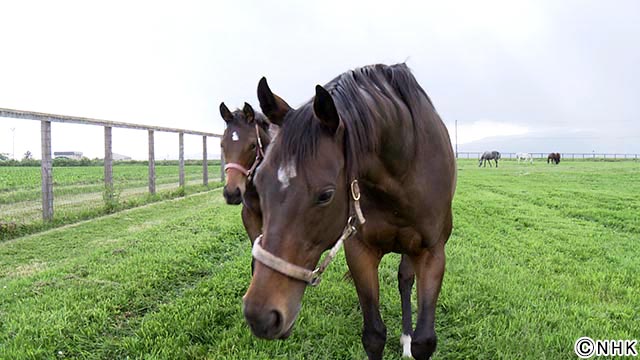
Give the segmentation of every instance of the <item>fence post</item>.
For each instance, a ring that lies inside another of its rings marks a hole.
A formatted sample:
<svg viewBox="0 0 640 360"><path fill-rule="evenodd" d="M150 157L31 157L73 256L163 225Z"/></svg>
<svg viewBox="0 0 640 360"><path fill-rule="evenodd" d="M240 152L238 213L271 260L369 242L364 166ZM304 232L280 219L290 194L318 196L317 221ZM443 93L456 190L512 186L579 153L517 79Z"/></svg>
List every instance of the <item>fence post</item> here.
<svg viewBox="0 0 640 360"><path fill-rule="evenodd" d="M113 171L112 164L113 160L112 151L112 127L106 126L104 128L104 175L105 189L110 192L113 188Z"/></svg>
<svg viewBox="0 0 640 360"><path fill-rule="evenodd" d="M221 181L224 182L225 180L225 168L224 170L225 165L225 161L224 152L221 145L220 157L220 161Z"/></svg>
<svg viewBox="0 0 640 360"><path fill-rule="evenodd" d="M53 190L52 167L51 144L51 121L41 121L41 149L42 153L41 166L42 196L43 221L49 221L53 220Z"/></svg>
<svg viewBox="0 0 640 360"><path fill-rule="evenodd" d="M207 145L207 135L203 136L203 184L204 186L208 186L208 164Z"/></svg>
<svg viewBox="0 0 640 360"><path fill-rule="evenodd" d="M185 186L185 182L184 161L184 133L180 131L179 136L179 185L181 186Z"/></svg>
<svg viewBox="0 0 640 360"><path fill-rule="evenodd" d="M155 166L154 143L154 130L148 130L148 139L149 145L148 143L149 148L148 153L148 168L149 176L148 181L149 193L153 195L156 193L155 178Z"/></svg>

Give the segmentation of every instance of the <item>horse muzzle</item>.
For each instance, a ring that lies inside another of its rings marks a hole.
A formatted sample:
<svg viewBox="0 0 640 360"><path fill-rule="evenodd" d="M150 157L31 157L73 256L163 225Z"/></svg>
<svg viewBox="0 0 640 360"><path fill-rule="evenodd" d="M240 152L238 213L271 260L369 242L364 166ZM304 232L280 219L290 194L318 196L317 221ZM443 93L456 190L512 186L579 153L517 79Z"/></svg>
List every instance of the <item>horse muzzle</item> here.
<svg viewBox="0 0 640 360"><path fill-rule="evenodd" d="M285 328L284 316L278 309L266 309L245 303L243 305L243 310L244 316L252 332L256 337L269 340L280 339L285 339L290 335L292 326Z"/></svg>
<svg viewBox="0 0 640 360"><path fill-rule="evenodd" d="M265 294L253 294L258 297L251 296L248 292L243 298L242 308L244 317L252 332L256 337L269 340L286 339L290 336L296 320L299 314L301 307L301 294L292 294L284 299L284 303L280 301L269 301L269 296ZM292 297L298 300L292 299Z"/></svg>
<svg viewBox="0 0 640 360"><path fill-rule="evenodd" d="M224 186L223 191L223 195L228 205L237 205L241 203L242 201L242 197L241 192L239 188L235 188L235 190L233 191L229 191L227 186Z"/></svg>

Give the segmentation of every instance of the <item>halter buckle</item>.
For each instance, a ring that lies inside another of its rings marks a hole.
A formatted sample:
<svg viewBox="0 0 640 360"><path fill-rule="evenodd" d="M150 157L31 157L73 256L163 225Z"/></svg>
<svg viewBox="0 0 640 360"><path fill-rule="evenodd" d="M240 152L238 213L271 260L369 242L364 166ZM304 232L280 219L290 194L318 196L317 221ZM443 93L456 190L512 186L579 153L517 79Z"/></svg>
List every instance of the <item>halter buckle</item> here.
<svg viewBox="0 0 640 360"><path fill-rule="evenodd" d="M359 187L358 182L358 180L353 180L351 183L351 194L354 201L359 201L361 196Z"/></svg>
<svg viewBox="0 0 640 360"><path fill-rule="evenodd" d="M310 286L315 287L320 283L322 278L321 277L320 268L317 268L311 272L311 277L307 284Z"/></svg>

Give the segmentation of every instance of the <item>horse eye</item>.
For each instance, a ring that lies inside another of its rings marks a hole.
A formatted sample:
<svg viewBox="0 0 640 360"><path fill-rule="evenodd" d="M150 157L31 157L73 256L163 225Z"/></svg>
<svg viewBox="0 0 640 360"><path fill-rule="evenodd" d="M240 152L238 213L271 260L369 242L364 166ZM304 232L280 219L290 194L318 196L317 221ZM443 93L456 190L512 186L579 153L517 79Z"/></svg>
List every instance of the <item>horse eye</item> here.
<svg viewBox="0 0 640 360"><path fill-rule="evenodd" d="M319 194L317 198L316 203L319 205L325 205L327 204L333 199L335 191L334 189L328 189Z"/></svg>
<svg viewBox="0 0 640 360"><path fill-rule="evenodd" d="M252 150L256 148L256 144L255 143L251 143L250 147Z"/></svg>

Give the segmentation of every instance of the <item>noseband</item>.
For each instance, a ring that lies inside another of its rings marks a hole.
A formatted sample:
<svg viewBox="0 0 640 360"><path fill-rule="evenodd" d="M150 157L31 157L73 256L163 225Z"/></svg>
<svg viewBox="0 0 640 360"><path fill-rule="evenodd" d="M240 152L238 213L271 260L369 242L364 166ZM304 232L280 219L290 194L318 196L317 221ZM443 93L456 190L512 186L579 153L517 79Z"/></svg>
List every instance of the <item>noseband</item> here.
<svg viewBox="0 0 640 360"><path fill-rule="evenodd" d="M225 173L232 169L240 172L247 177L250 182L255 170L260 163L264 156L264 151L263 146L260 135L259 126L256 121L255 126L258 146L256 148L256 156L251 168L247 169L239 163L229 163L225 165L224 169Z"/></svg>
<svg viewBox="0 0 640 360"><path fill-rule="evenodd" d="M350 215L341 235L325 257L320 265L312 271L287 261L268 252L260 244L263 236L261 233L255 240L252 250L253 257L264 265L278 272L294 279L300 280L311 286L317 286L320 282L323 273L335 257L345 241L357 232L357 228L358 222L361 226L366 221L360 207L360 191L357 180L351 181L351 197L355 214Z"/></svg>

